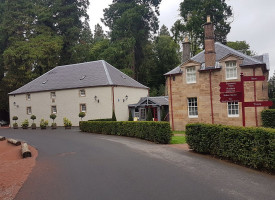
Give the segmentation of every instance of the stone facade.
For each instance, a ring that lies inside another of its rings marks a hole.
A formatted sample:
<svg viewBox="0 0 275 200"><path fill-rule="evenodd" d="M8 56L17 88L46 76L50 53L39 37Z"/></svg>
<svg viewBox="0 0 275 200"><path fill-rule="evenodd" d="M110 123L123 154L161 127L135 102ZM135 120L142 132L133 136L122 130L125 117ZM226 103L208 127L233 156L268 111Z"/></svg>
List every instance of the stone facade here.
<svg viewBox="0 0 275 200"><path fill-rule="evenodd" d="M167 76L166 83L168 89L169 101L169 111L171 127L175 130L184 130L187 123L212 123L210 86L210 70L200 70L201 64L191 60L180 66L183 73ZM256 94L256 101L268 100L268 86L267 88L268 71L263 66L259 65L240 67L243 61L239 56L230 55L219 61L220 68L211 70L212 99L213 107L213 118L214 124L222 124L227 125L242 126L242 115L241 102L239 102L239 110L238 108L239 115L232 117L228 115L228 103L220 103L220 82L229 82L240 81L240 74L242 73L246 76L264 76L266 77L265 81L245 82L244 86L245 94L245 102L254 101L254 84L255 82ZM261 124L261 111L266 107L257 107L256 109L254 108L245 108L246 120L246 126L256 126L256 118L259 126ZM230 61L235 61L237 68L237 79L226 80L226 62ZM188 98L197 98L198 117L189 117L188 112ZM187 83L186 76L187 76L186 69L189 67L195 67L196 71L196 83Z"/></svg>

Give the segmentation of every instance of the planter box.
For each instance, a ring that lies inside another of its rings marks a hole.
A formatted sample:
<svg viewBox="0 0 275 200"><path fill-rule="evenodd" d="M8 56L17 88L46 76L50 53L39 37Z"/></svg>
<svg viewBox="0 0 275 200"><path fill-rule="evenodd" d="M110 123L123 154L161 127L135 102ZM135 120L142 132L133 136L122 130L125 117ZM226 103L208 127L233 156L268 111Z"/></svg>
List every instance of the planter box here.
<svg viewBox="0 0 275 200"><path fill-rule="evenodd" d="M65 126L65 129L71 129L71 126Z"/></svg>

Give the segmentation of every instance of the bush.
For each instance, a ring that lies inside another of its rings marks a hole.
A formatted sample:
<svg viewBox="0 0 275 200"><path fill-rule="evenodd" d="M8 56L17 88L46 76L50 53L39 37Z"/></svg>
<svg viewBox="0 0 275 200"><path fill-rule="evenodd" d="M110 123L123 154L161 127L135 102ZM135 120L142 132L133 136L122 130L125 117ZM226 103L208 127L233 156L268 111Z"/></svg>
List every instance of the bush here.
<svg viewBox="0 0 275 200"><path fill-rule="evenodd" d="M85 112L81 112L80 111L79 116L81 119L82 122L82 118L86 116Z"/></svg>
<svg viewBox="0 0 275 200"><path fill-rule="evenodd" d="M268 128L240 127L226 126L222 125L202 124L188 124L186 127L186 139L191 149L197 152L202 153L210 154L219 156L250 167L260 169L265 169L271 171L275 171L275 130Z"/></svg>
<svg viewBox="0 0 275 200"><path fill-rule="evenodd" d="M13 116L12 120L16 121L15 122L15 124L17 119L18 121L18 117L17 116Z"/></svg>
<svg viewBox="0 0 275 200"><path fill-rule="evenodd" d="M108 118L104 119L100 119L88 120L89 121L113 121L112 118Z"/></svg>
<svg viewBox="0 0 275 200"><path fill-rule="evenodd" d="M275 128L275 109L266 109L268 110L263 110L261 113L262 123L263 121L263 126L266 127Z"/></svg>
<svg viewBox="0 0 275 200"><path fill-rule="evenodd" d="M27 129L29 127L29 123L27 119L26 119L22 122L21 126L23 129Z"/></svg>
<svg viewBox="0 0 275 200"><path fill-rule="evenodd" d="M112 116L112 121L117 121L114 109L113 111Z"/></svg>
<svg viewBox="0 0 275 200"><path fill-rule="evenodd" d="M63 120L64 126L67 127L71 127L72 125L71 121L67 118L64 117Z"/></svg>
<svg viewBox="0 0 275 200"><path fill-rule="evenodd" d="M55 114L51 114L50 117L53 121L54 124L54 120L55 120L57 116Z"/></svg>
<svg viewBox="0 0 275 200"><path fill-rule="evenodd" d="M31 115L30 119L32 119L33 121L34 124L34 120L37 118L36 117L35 115Z"/></svg>
<svg viewBox="0 0 275 200"><path fill-rule="evenodd" d="M154 142L156 143L167 144L171 141L172 134L169 123L165 122L134 122L122 121L118 122L96 121L89 121L85 122L83 121L81 122L80 123L80 130L84 132L96 133L112 135L116 135L132 137L138 138Z"/></svg>
<svg viewBox="0 0 275 200"><path fill-rule="evenodd" d="M146 121L153 121L153 118L152 113L150 108L148 108L147 117L146 116Z"/></svg>
<svg viewBox="0 0 275 200"><path fill-rule="evenodd" d="M43 117L40 121L40 125L41 129L46 129L46 128L48 125L48 121L43 119Z"/></svg>

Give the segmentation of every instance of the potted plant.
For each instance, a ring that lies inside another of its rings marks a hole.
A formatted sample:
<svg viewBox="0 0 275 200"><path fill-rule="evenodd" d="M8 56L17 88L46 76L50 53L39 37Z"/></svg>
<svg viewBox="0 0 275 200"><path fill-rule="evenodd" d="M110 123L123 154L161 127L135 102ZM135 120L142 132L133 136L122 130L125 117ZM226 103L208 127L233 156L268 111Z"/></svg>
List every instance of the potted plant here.
<svg viewBox="0 0 275 200"><path fill-rule="evenodd" d="M33 122L31 126L32 129L36 129L36 123L34 123L34 121L36 118L36 116L35 115L31 115L30 119L34 120L33 121Z"/></svg>
<svg viewBox="0 0 275 200"><path fill-rule="evenodd" d="M81 119L82 122L82 118L86 116L85 112L81 112L80 111L79 116Z"/></svg>
<svg viewBox="0 0 275 200"><path fill-rule="evenodd" d="M51 129L56 129L57 128L57 124L54 122L54 120L57 116L55 114L51 114L50 117L53 121L51 127L53 128Z"/></svg>
<svg viewBox="0 0 275 200"><path fill-rule="evenodd" d="M14 129L18 129L18 123L17 125L16 120L18 120L18 117L17 116L13 116L12 120L14 120L13 127Z"/></svg>
<svg viewBox="0 0 275 200"><path fill-rule="evenodd" d="M48 125L48 121L43 119L43 117L40 122L40 128L42 129L46 129L46 128Z"/></svg>
<svg viewBox="0 0 275 200"><path fill-rule="evenodd" d="M66 118L63 118L63 121L65 129L71 129L72 124L70 120Z"/></svg>
<svg viewBox="0 0 275 200"><path fill-rule="evenodd" d="M28 129L29 123L27 119L26 119L22 122L21 127L24 129Z"/></svg>

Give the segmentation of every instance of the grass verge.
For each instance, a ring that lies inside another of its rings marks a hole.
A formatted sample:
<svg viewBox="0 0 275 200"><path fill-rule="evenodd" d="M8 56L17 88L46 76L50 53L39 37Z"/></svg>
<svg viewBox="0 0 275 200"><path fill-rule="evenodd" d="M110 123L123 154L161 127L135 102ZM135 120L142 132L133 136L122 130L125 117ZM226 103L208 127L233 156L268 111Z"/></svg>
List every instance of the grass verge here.
<svg viewBox="0 0 275 200"><path fill-rule="evenodd" d="M186 143L186 139L185 136L172 136L172 138L170 142L170 144L185 144Z"/></svg>

